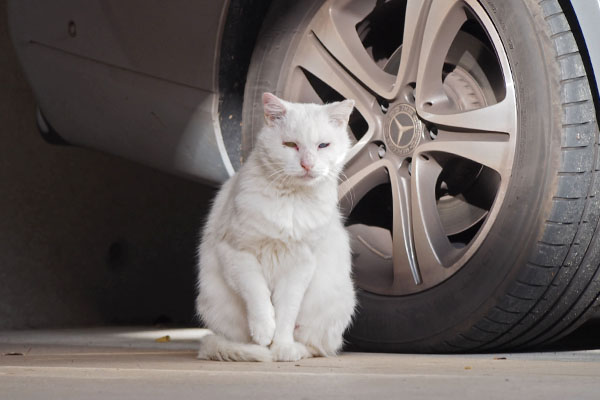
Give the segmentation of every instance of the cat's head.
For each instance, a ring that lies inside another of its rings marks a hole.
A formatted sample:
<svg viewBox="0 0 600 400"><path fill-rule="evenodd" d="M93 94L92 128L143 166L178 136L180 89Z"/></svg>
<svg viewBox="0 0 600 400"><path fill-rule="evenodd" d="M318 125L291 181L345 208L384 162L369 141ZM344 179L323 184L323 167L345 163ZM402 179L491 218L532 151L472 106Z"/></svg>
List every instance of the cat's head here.
<svg viewBox="0 0 600 400"><path fill-rule="evenodd" d="M354 105L354 100L346 100L324 105L296 103L287 102L270 93L264 93L262 98L266 125L259 136L259 146L265 163L274 174L274 179L283 177L291 184L311 185L326 179L336 179L341 171L350 145L350 140L347 133L348 120Z"/></svg>

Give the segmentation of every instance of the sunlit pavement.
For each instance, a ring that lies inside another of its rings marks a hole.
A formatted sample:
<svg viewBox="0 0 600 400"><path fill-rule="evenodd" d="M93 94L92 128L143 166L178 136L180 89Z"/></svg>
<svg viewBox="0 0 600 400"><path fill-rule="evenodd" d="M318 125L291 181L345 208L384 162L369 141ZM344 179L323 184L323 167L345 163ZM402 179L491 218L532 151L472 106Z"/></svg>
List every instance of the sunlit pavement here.
<svg viewBox="0 0 600 400"><path fill-rule="evenodd" d="M600 350L507 354L451 355L421 355L346 353L336 358L318 358L289 363L229 363L200 361L195 358L196 340L207 332L200 329L102 328L98 329L18 331L0 332L0 399L88 399L113 398L136 399L236 399L349 399L354 398L377 399L391 398L404 399L566 399L598 399L600 395Z"/></svg>

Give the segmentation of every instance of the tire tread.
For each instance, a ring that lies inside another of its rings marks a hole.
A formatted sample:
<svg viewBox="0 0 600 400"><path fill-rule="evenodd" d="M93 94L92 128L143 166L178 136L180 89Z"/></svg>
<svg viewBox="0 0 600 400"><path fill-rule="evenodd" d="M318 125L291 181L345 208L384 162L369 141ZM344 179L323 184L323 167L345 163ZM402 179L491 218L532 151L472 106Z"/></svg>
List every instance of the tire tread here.
<svg viewBox="0 0 600 400"><path fill-rule="evenodd" d="M498 303L470 329L457 337L458 343L446 341L449 346L474 351L485 351L519 347L539 346L560 338L575 328L600 306L600 268L597 263L600 258L600 235L597 231L600 214L600 199L596 196L600 191L600 160L598 156L598 129L592 93L581 56L567 20L557 0L543 0L538 2L556 52L556 60L560 74L562 118L561 161L556 176L556 185L552 207L545 223L542 236L537 243L528 263ZM483 344L468 347L468 337L474 337Z"/></svg>

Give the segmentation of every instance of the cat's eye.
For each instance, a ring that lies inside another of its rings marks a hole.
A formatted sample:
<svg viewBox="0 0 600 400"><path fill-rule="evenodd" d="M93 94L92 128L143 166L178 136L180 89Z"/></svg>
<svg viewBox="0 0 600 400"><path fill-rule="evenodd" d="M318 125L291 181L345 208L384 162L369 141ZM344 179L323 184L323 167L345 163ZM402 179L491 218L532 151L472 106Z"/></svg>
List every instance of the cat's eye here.
<svg viewBox="0 0 600 400"><path fill-rule="evenodd" d="M297 148L298 147L296 143L294 142L283 142L283 145L287 147L293 148Z"/></svg>
<svg viewBox="0 0 600 400"><path fill-rule="evenodd" d="M331 144L329 143L320 143L318 146L319 149L325 148L329 146Z"/></svg>

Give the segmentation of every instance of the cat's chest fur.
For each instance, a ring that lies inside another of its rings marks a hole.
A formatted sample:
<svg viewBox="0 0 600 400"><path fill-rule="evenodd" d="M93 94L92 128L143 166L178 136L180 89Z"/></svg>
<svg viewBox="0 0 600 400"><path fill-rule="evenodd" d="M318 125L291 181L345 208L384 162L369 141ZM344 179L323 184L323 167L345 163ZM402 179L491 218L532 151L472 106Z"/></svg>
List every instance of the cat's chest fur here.
<svg viewBox="0 0 600 400"><path fill-rule="evenodd" d="M240 225L247 229L245 236L247 240L263 242L279 242L283 245L290 246L300 243L308 244L320 240L327 230L326 228L338 214L336 204L335 192L328 189L322 189L320 193L316 190L299 193L280 193L264 191L249 191L240 193L235 200L235 206L240 217Z"/></svg>

